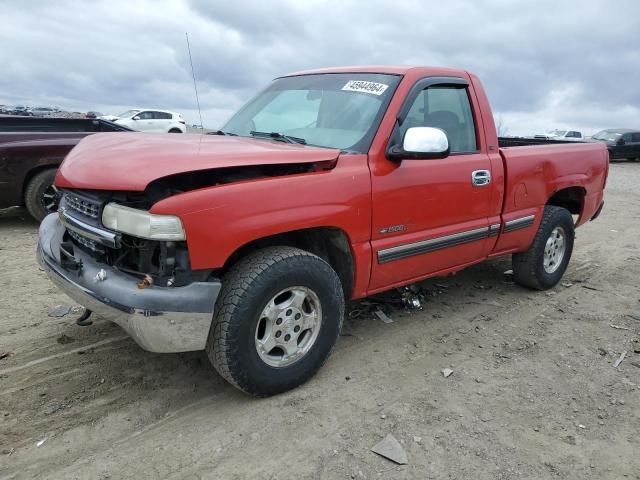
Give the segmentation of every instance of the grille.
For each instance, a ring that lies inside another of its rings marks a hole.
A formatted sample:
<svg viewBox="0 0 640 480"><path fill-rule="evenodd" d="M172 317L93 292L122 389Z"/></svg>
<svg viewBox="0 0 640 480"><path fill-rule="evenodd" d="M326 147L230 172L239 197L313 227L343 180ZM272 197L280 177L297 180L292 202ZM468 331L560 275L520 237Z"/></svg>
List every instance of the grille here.
<svg viewBox="0 0 640 480"><path fill-rule="evenodd" d="M100 209L100 204L96 203L84 198L82 198L71 193L67 193L64 198L66 206L71 209L84 215L97 219L99 215Z"/></svg>
<svg viewBox="0 0 640 480"><path fill-rule="evenodd" d="M104 247L98 244L94 241L83 236L71 230L67 230L70 236L79 244L95 252L104 252Z"/></svg>

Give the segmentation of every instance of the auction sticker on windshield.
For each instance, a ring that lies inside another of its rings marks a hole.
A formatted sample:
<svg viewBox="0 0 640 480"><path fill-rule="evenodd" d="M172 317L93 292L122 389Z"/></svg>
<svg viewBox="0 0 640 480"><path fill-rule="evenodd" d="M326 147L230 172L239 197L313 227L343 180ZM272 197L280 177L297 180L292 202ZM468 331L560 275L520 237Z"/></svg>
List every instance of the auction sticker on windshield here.
<svg viewBox="0 0 640 480"><path fill-rule="evenodd" d="M388 85L381 83L367 81L349 80L342 88L343 91L349 91L379 95L383 94L388 87Z"/></svg>

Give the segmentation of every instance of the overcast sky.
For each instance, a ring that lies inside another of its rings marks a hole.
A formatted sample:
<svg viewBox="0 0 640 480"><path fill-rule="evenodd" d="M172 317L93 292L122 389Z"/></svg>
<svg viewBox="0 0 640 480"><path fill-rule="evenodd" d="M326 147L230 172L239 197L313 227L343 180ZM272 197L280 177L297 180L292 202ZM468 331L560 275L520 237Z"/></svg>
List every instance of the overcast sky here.
<svg viewBox="0 0 640 480"><path fill-rule="evenodd" d="M495 111L512 134L531 134L558 127L578 128L589 134L606 127L640 127L640 3L636 0L525 1L497 0L434 1L374 0L363 1L187 0L32 1L0 0L0 104L53 105L80 111L93 110L115 114L136 106L163 108L182 112L189 123L199 123L184 33L189 32L205 127L218 127L257 90L277 76L300 69L357 64L396 64L449 66L471 70L481 77Z"/></svg>

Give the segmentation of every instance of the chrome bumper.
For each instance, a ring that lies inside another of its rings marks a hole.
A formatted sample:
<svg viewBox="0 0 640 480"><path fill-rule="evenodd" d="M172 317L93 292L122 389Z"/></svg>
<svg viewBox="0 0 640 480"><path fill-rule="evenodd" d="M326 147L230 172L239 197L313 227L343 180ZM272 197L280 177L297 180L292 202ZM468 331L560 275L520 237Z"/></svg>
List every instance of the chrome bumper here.
<svg viewBox="0 0 640 480"><path fill-rule="evenodd" d="M215 302L221 287L220 282L195 282L183 287L163 287L151 286L141 290L137 286L138 279L105 264L101 264L78 248L74 248L74 259L82 267L75 269L62 266L60 251L65 229L56 214L51 214L44 219L40 226L37 253L38 261L55 285L75 301L99 315L119 324L143 349L154 352L178 352L204 350L212 320ZM97 279L99 270L105 270L104 280Z"/></svg>

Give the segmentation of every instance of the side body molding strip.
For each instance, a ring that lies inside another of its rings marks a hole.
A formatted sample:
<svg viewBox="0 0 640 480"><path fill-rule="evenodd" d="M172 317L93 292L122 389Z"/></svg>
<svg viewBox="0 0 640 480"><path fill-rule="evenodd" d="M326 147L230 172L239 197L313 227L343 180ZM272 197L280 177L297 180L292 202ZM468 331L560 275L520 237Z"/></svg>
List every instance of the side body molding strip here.
<svg viewBox="0 0 640 480"><path fill-rule="evenodd" d="M535 215L530 215L509 221L504 224L503 232L508 233L517 230L530 227L534 224Z"/></svg>
<svg viewBox="0 0 640 480"><path fill-rule="evenodd" d="M406 244L377 251L378 263L382 264L401 259L463 244L491 237L497 236L502 226L503 233L507 233L532 226L535 220L535 214L508 221L503 226L499 223L488 226L430 239Z"/></svg>
<svg viewBox="0 0 640 480"><path fill-rule="evenodd" d="M493 225L448 235L380 250L377 253L378 263L381 264L413 256L432 252L438 250L455 246L487 238L496 235L499 230L499 226Z"/></svg>

